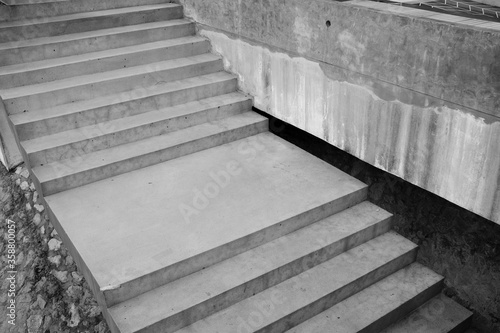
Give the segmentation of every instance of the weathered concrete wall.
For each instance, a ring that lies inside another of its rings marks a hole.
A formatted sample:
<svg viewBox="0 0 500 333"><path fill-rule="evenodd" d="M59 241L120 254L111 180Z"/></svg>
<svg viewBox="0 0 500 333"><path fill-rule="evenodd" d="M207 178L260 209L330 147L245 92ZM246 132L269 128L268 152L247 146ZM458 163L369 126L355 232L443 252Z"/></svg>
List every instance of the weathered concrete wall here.
<svg viewBox="0 0 500 333"><path fill-rule="evenodd" d="M255 96L255 106L328 142L371 164L430 191L495 222L500 222L500 33L400 14L401 7L384 5L392 11L366 8L364 2L302 1L259 0L247 1L219 0L208 1L182 0L187 15L199 23L200 33L211 39L215 51L224 56L226 68L240 76L241 89Z"/></svg>

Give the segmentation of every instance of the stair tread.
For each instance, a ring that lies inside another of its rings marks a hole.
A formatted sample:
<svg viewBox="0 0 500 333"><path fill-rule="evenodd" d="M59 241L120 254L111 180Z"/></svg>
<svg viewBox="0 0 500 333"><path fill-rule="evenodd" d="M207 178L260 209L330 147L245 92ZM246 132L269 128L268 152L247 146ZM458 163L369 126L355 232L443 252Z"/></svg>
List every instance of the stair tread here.
<svg viewBox="0 0 500 333"><path fill-rule="evenodd" d="M132 13L155 10L157 9L181 7L179 4L165 3L163 4L159 4L141 5L137 6L102 10L84 12L72 14L62 15L32 19L11 21L5 22L0 22L0 29L15 27L19 27L39 24L58 23L67 21L91 18L103 17L115 15L123 15L128 13Z"/></svg>
<svg viewBox="0 0 500 333"><path fill-rule="evenodd" d="M363 277L379 269L386 271L384 266L407 253L414 251L418 245L393 232L388 232L311 269L249 298L244 300L178 331L178 333L199 332L210 333L235 332L244 330L254 332L274 324L277 332L290 327L290 323L282 320L296 314L300 310L306 308L314 308L313 304L320 299L332 293L340 293L339 299L342 301L342 295L350 296L360 288L363 289ZM348 292L341 293L342 288L348 288ZM305 320L304 315L299 314L300 320ZM377 273L382 278L386 277Z"/></svg>
<svg viewBox="0 0 500 333"><path fill-rule="evenodd" d="M193 23L186 19L174 19L176 20L171 20L147 23L111 28L95 30L85 32L62 35L57 36L43 37L26 40L0 43L0 50L14 49L23 47L38 46L77 40L125 33L129 32L146 30L158 28L165 28L182 25L191 24Z"/></svg>
<svg viewBox="0 0 500 333"><path fill-rule="evenodd" d="M26 112L10 115L10 118L14 125L19 125L62 116L85 111L89 109L106 106L133 100L137 98L136 96L151 96L170 92L203 85L213 82L219 81L223 81L236 78L235 75L223 71L215 73L199 76L166 83L145 88L138 89L124 93L113 94L89 100L79 101L71 103L60 105L50 108L38 110L35 112Z"/></svg>
<svg viewBox="0 0 500 333"><path fill-rule="evenodd" d="M112 290L123 284L163 269L234 241L242 239L303 213L355 193L365 193L366 185L285 141L269 133L265 133L202 151L46 197L48 205L91 272L97 284L102 289ZM234 174L229 185L224 187L204 208L192 201L198 188L204 189L207 184L212 184L210 171L216 172L227 169ZM187 214L179 208L188 206L201 208L203 216Z"/></svg>
<svg viewBox="0 0 500 333"><path fill-rule="evenodd" d="M235 126L243 123L261 120L263 118L251 112L247 112L247 114L200 125L196 125L197 132L189 128L176 131L113 147L103 150L96 151L85 155L81 162L74 166L71 159L68 161L58 161L34 168L37 176L40 182L44 182L67 176L75 173L99 167L100 166L118 162L136 156L139 154L144 154L202 137L207 134L216 132L222 130L221 125L229 126L232 120ZM197 102L181 107L173 107L171 115L159 115L159 118L166 119L173 116L198 112L196 109L186 110L186 107L198 107ZM155 117L163 110L158 110L149 115L142 117L143 114L137 116L138 119L131 119L129 124L124 124L125 126L130 127L138 126L138 123L147 123L149 118ZM248 99L241 95L228 97L234 102ZM219 100L214 100L213 105L223 103ZM106 126L105 128L111 128L111 126Z"/></svg>
<svg viewBox="0 0 500 333"><path fill-rule="evenodd" d="M110 81L140 75L153 74L158 71L171 69L220 60L220 57L211 53L207 53L190 57L186 57L142 65L125 68L104 72L89 74L36 84L0 90L0 94L5 102L11 99L25 97L37 94L48 93L63 89L72 88L94 84L101 82Z"/></svg>
<svg viewBox="0 0 500 333"><path fill-rule="evenodd" d="M117 119L94 125L82 127L37 138L28 140L22 142L23 147L28 154L82 141L89 140L105 135L110 134L148 124L172 118L195 113L207 108L238 102L244 100L248 100L248 97L240 93L236 93L192 102L171 107L160 109L127 117Z"/></svg>
<svg viewBox="0 0 500 333"><path fill-rule="evenodd" d="M69 0L3 0L3 4L4 3L10 6L33 5L36 4L49 3L66 2Z"/></svg>
<svg viewBox="0 0 500 333"><path fill-rule="evenodd" d="M265 274L284 266L325 247L357 234L361 231L391 217L389 213L368 202L363 202L344 211L287 235L193 274L177 280L110 308L109 312L122 333L129 332L134 332L152 325L165 318L173 316L196 305L218 296ZM137 312L139 306L141 310Z"/></svg>
<svg viewBox="0 0 500 333"><path fill-rule="evenodd" d="M186 36L188 37L183 37L136 45L82 54L58 58L53 58L44 60L6 66L0 67L0 75L5 75L21 73L29 71L40 70L66 65L93 60L97 60L115 56L131 54L143 51L159 49L174 46L199 42L206 41L205 38L198 36Z"/></svg>
<svg viewBox="0 0 500 333"><path fill-rule="evenodd" d="M371 325L384 316L389 315L404 304L413 300L421 293L430 288L437 285L441 285L443 281L443 277L416 262L391 275L369 287L337 304L316 316L287 331L287 333L299 333L303 332L312 333L322 333L327 332L336 333L354 333L364 331Z"/></svg>
<svg viewBox="0 0 500 333"><path fill-rule="evenodd" d="M381 333L443 333L450 332L458 326L463 325L463 329L467 329L467 321L471 318L472 313L451 299L442 294L440 294L435 297L399 321L382 331ZM455 332L462 332L462 330L458 330Z"/></svg>
<svg viewBox="0 0 500 333"><path fill-rule="evenodd" d="M27 19L35 19L45 17L50 17L60 15L67 15L75 13L86 12L96 10L103 10L127 7L137 5L137 3L131 0L125 0L109 2L109 0L105 2L96 0L70 0L52 0L47 3L32 5L34 4L27 4L32 0L16 0L16 7L6 6L6 10L2 13L0 11L0 21L14 21ZM150 4L165 3L165 0L141 0L142 5ZM54 10L54 2L57 2L57 11Z"/></svg>

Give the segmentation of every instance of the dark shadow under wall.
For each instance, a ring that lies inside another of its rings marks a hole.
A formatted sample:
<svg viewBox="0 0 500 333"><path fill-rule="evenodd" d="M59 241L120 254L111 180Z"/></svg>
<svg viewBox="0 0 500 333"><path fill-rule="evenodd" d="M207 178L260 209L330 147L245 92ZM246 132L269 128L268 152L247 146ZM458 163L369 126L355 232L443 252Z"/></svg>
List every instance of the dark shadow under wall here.
<svg viewBox="0 0 500 333"><path fill-rule="evenodd" d="M472 327L478 332L491 333L500 333L500 225L494 223L460 207L436 195L362 161L351 155L308 133L259 111L254 110L270 118L270 131L369 185L369 200L394 214L394 230L416 243L420 246L417 260L445 277L445 288L444 293L474 312Z"/></svg>

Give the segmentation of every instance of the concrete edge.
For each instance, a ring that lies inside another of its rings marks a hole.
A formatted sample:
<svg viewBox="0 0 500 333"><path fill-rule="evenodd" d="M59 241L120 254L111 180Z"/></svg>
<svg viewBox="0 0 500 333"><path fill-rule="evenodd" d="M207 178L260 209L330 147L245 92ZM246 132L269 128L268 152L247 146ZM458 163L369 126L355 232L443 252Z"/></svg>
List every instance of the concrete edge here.
<svg viewBox="0 0 500 333"><path fill-rule="evenodd" d="M3 165L9 170L11 170L23 162L23 156L20 149L20 143L17 136L14 126L10 120L5 107L3 100L0 95L0 159Z"/></svg>

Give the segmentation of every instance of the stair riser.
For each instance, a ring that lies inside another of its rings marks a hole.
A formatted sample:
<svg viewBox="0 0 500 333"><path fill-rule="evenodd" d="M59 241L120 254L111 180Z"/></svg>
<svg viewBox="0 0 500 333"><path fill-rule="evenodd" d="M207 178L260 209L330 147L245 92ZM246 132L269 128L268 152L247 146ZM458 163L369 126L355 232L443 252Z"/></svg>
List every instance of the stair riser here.
<svg viewBox="0 0 500 333"><path fill-rule="evenodd" d="M207 317L232 305L280 283L336 256L383 234L389 231L391 227L391 218L381 221L337 242L330 244L319 250L311 253L290 263L235 288L223 294L216 296L205 302L184 311L170 318L166 318L160 322L136 332L139 333L148 333L155 332L172 333L197 321Z"/></svg>
<svg viewBox="0 0 500 333"><path fill-rule="evenodd" d="M16 126L19 137L33 138L91 125L142 113L157 109L160 104L163 107L168 107L185 103L191 102L198 99L207 98L228 93L235 91L237 87L237 83L236 79L227 80L162 94L147 96L136 96L133 100L129 100L122 102L118 98L114 104L87 110L80 112Z"/></svg>
<svg viewBox="0 0 500 333"><path fill-rule="evenodd" d="M294 313L283 317L279 320L264 328L254 331L256 333L282 333L299 324L315 316L345 299L359 292L365 288L375 283L392 274L415 261L417 252L417 247L415 249L407 252L403 255L380 267L366 274L362 277L351 283L350 283L323 297Z"/></svg>
<svg viewBox="0 0 500 333"><path fill-rule="evenodd" d="M109 0L105 1L99 0L80 0L82 1L60 2L56 2L40 4L21 5L5 7L0 12L0 21L10 21L52 16L78 13L92 11L126 7L139 5L156 4L165 3L165 0L142 0L139 2L136 0Z"/></svg>
<svg viewBox="0 0 500 333"><path fill-rule="evenodd" d="M194 64L186 65L180 67L165 69L160 69L152 63L148 68L148 72L114 79L97 82L36 94L15 98L5 98L4 101L9 114L15 114L29 111L34 112L39 109L44 109L63 104L92 99L119 93L126 93L131 90L142 89L159 84L213 73L223 70L223 65L222 60L218 59Z"/></svg>
<svg viewBox="0 0 500 333"><path fill-rule="evenodd" d="M190 23L172 26L167 28L159 28L142 30L81 39L34 46L30 46L0 50L0 66L2 66L62 57L116 48L169 39L187 36L194 34L195 30L194 24Z"/></svg>
<svg viewBox="0 0 500 333"><path fill-rule="evenodd" d="M216 135L210 136L166 149L157 151L153 153L141 155L130 159L111 164L95 169L41 184L43 195L48 196L66 190L136 170L176 158L214 147L264 132L268 130L268 120L233 130L227 131ZM79 163L79 159L75 158L75 163ZM129 290L124 291L129 293Z"/></svg>
<svg viewBox="0 0 500 333"><path fill-rule="evenodd" d="M248 102L208 110L196 113L189 116L184 116L151 123L146 123L141 126L118 131L113 131L112 125L102 122L100 128L94 128L88 132L87 138L84 140L64 145L37 153L30 154L30 161L35 165L47 164L51 162L78 157L93 152L155 136L164 134L213 120L220 119L231 115L238 114L251 109ZM105 132L107 134L100 134Z"/></svg>
<svg viewBox="0 0 500 333"><path fill-rule="evenodd" d="M193 56L209 52L210 46L209 41L200 41L193 43L176 45L171 47L157 48L143 51L138 50L124 54L102 58L92 59L85 61L37 70L19 72L19 73L0 75L0 84L4 89L42 83L62 79L83 75L96 73L141 65L168 60Z"/></svg>
<svg viewBox="0 0 500 333"><path fill-rule="evenodd" d="M396 322L410 313L422 305L441 292L444 286L444 279L439 282L429 287L412 299L405 302L395 309L359 331L359 333L380 333L383 329Z"/></svg>
<svg viewBox="0 0 500 333"><path fill-rule="evenodd" d="M120 14L91 18L80 19L61 22L47 22L25 26L0 29L0 43L31 39L36 38L62 35L102 29L160 21L160 20L179 19L183 17L182 7L175 7L173 8L166 8L141 11L142 12Z"/></svg>
<svg viewBox="0 0 500 333"><path fill-rule="evenodd" d="M140 278L121 285L119 289L108 290L104 292L106 303L109 307L156 288L160 286L198 271L206 267L217 263L288 234L313 223L344 210L366 200L367 194L367 188L362 188L336 200L326 203L318 203L318 206L313 207L301 214L283 221L272 226L216 248L184 261L182 261Z"/></svg>

